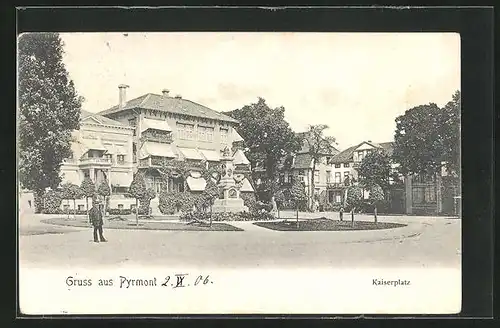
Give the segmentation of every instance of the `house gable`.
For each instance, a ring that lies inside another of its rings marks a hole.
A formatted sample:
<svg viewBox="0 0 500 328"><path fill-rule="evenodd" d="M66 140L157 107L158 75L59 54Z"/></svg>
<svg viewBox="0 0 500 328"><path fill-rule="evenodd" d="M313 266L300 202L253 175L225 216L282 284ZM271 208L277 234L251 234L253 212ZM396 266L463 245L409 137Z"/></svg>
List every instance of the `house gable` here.
<svg viewBox="0 0 500 328"><path fill-rule="evenodd" d="M364 142L360 144L355 150L356 151L371 150L375 148L376 148L376 147L372 145L367 142Z"/></svg>
<svg viewBox="0 0 500 328"><path fill-rule="evenodd" d="M92 116L87 116L89 117L85 117L82 121L82 123L98 124L101 125L104 124L96 118Z"/></svg>

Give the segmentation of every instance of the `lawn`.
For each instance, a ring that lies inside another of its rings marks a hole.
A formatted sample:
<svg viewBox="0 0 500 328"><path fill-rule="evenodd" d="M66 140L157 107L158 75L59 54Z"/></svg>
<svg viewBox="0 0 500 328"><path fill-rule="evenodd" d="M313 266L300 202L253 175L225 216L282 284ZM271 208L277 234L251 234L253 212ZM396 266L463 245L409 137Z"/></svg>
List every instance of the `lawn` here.
<svg viewBox="0 0 500 328"><path fill-rule="evenodd" d="M244 231L241 229L225 223L213 223L211 228L208 224L191 224L176 222L143 222L139 221L139 225L137 227L135 221L125 220L106 220L103 226L104 229L129 229L152 230L186 231ZM78 218L74 219L60 218L53 218L49 219L43 220L41 222L54 225L89 228L90 226L87 219Z"/></svg>
<svg viewBox="0 0 500 328"><path fill-rule="evenodd" d="M362 221L354 221L354 228L350 220L346 221L333 220L325 218L318 218L320 219L299 220L299 225L298 229L296 220L265 222L255 222L254 224L261 227L273 230L284 231L349 231L370 230L389 229L407 226L405 224L382 222L374 223L376 222Z"/></svg>

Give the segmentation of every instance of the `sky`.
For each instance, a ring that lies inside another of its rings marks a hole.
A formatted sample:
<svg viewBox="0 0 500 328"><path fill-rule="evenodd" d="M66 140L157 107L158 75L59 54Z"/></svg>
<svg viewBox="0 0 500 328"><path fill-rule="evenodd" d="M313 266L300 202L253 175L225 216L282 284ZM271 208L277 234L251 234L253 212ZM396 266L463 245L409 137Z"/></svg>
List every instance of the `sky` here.
<svg viewBox="0 0 500 328"><path fill-rule="evenodd" d="M99 112L118 104L118 84L128 84L127 99L132 99L147 93L161 94L162 89L169 89L172 95L178 95L218 111L229 111L256 102L260 96L272 107L285 106L285 118L295 132L305 131L311 124L326 124L330 127L325 134L336 138L340 150L366 140L385 142L394 140L395 118L414 106L431 103L443 106L450 100L455 90L460 90L460 36L453 33L204 33L173 33L62 33L61 37L64 43L64 62L79 94L85 98L82 109L92 112Z"/></svg>

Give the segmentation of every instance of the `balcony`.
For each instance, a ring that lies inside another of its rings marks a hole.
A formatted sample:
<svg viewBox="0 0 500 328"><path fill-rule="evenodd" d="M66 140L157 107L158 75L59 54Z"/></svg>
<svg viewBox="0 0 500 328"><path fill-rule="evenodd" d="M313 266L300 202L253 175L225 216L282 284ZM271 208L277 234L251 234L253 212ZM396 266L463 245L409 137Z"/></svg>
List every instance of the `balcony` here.
<svg viewBox="0 0 500 328"><path fill-rule="evenodd" d="M331 182L327 183L327 189L341 189L345 187L345 184L344 183L334 182Z"/></svg>
<svg viewBox="0 0 500 328"><path fill-rule="evenodd" d="M173 139L171 134L164 135L158 134L159 135L147 134L146 133L142 135L141 139L146 142L147 141L161 143L165 143L169 144L172 143Z"/></svg>
<svg viewBox="0 0 500 328"><path fill-rule="evenodd" d="M111 160L107 158L93 157L89 157L91 158L86 158L80 159L80 161L79 165L89 167L89 166L106 167L110 167L112 164Z"/></svg>

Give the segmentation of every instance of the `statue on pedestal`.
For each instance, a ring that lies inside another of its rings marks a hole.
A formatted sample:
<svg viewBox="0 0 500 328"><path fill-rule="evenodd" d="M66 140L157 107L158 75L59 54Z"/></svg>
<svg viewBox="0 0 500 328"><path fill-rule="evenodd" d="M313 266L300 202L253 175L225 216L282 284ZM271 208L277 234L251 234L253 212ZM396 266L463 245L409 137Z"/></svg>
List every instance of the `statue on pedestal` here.
<svg viewBox="0 0 500 328"><path fill-rule="evenodd" d="M218 186L221 191L221 198L215 200L212 210L214 212L244 212L248 211L248 207L244 206L243 201L240 196L240 192L236 185L233 175L234 169L233 158L230 154L230 150L227 146L223 151L223 155L221 159L221 178Z"/></svg>

